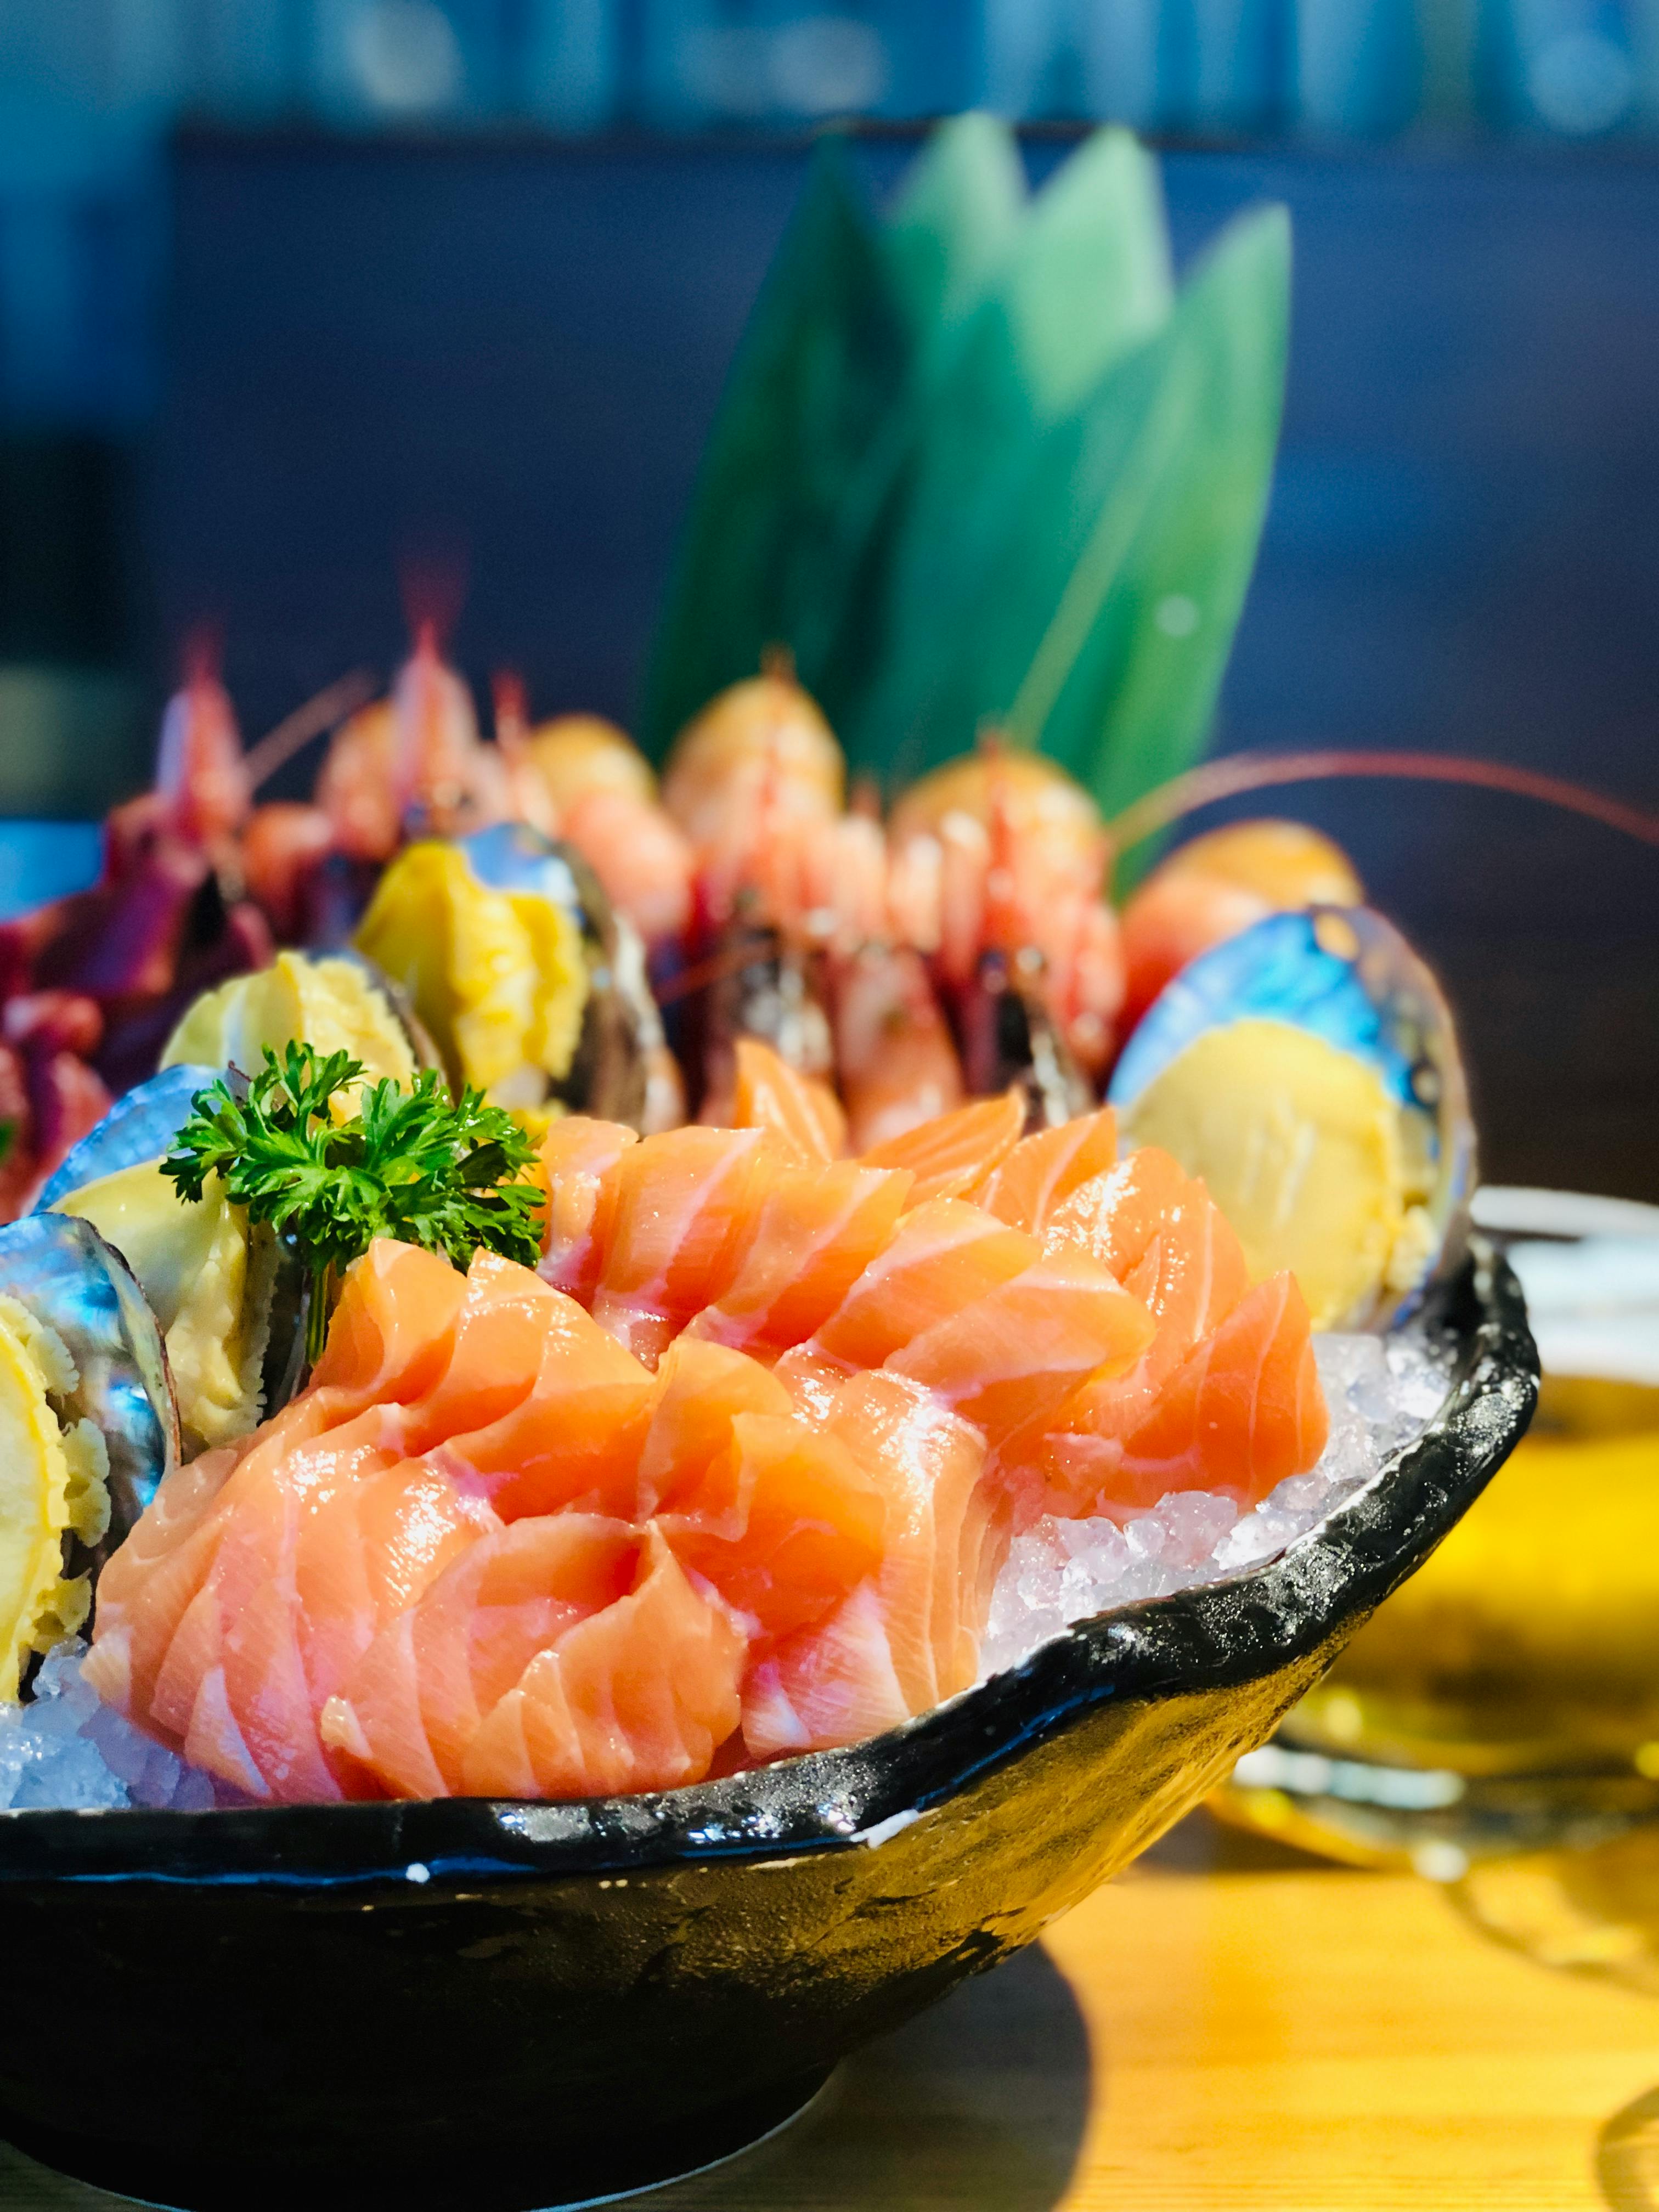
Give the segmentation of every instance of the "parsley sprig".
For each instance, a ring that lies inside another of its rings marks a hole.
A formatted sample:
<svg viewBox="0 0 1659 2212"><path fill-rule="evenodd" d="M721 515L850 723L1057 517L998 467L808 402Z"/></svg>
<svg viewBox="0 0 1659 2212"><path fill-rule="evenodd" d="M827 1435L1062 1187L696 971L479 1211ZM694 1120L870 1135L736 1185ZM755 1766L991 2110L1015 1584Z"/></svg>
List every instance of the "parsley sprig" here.
<svg viewBox="0 0 1659 2212"><path fill-rule="evenodd" d="M299 1244L313 1278L307 1342L307 1364L319 1357L325 1336L331 1279L378 1237L398 1238L443 1254L463 1270L480 1246L532 1267L539 1256L542 1192L518 1178L535 1158L534 1146L511 1116L470 1088L453 1103L434 1071L422 1071L410 1091L388 1078L363 1091L356 1115L337 1121L329 1110L334 1097L362 1077L362 1065L343 1050L320 1059L308 1043L289 1042L280 1061L269 1048L243 1098L222 1079L199 1092L162 1168L184 1200L198 1200L210 1176L222 1175L229 1199Z"/></svg>

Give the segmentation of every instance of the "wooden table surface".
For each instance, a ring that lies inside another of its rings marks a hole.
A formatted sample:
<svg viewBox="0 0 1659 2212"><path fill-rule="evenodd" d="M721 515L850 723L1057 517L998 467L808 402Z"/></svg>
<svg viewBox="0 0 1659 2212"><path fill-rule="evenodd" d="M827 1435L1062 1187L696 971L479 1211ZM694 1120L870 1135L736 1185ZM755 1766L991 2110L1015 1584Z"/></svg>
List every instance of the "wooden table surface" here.
<svg viewBox="0 0 1659 2212"><path fill-rule="evenodd" d="M1052 1929L1044 1942L845 2067L816 2109L777 2141L714 2172L635 2201L645 2212L1571 2212L1577 2207L1659 2208L1659 2001L1602 1981L1559 1973L1504 1948L1471 1927L1447 1893L1414 1879L1333 1869L1226 1837L1199 1822ZM64 2181L0 2148L0 2203L21 2212L106 2212L115 2201Z"/></svg>

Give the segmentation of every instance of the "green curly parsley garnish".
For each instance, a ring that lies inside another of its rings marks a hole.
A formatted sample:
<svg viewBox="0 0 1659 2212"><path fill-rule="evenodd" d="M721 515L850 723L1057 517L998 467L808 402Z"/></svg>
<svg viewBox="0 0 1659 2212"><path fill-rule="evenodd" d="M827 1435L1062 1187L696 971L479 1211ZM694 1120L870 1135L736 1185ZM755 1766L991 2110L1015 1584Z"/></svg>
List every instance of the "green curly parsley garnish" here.
<svg viewBox="0 0 1659 2212"><path fill-rule="evenodd" d="M312 1274L306 1358L314 1364L325 1343L331 1281L378 1237L400 1239L444 1255L463 1270L481 1246L532 1267L539 1257L543 1194L537 1186L517 1179L536 1158L533 1144L510 1115L470 1089L453 1104L435 1071L422 1071L410 1091L388 1078L365 1090L355 1117L334 1121L329 1102L362 1076L362 1065L342 1050L320 1060L308 1043L289 1042L281 1062L269 1048L241 1100L222 1079L199 1092L162 1168L185 1200L199 1200L209 1176L222 1175L229 1200L297 1242Z"/></svg>

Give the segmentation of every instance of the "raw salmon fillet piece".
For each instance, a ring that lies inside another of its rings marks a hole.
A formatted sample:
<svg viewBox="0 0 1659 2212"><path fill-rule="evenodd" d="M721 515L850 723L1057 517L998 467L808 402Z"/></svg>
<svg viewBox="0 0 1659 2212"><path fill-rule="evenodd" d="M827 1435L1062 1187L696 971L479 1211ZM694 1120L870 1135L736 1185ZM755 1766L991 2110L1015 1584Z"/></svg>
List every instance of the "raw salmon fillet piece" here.
<svg viewBox="0 0 1659 2212"><path fill-rule="evenodd" d="M480 1249L468 1269L443 1371L428 1389L405 1407L401 1430L408 1451L422 1451L458 1432L478 1429L506 1415L531 1393L541 1368L548 1331L561 1307L562 1295L531 1270Z"/></svg>
<svg viewBox="0 0 1659 2212"><path fill-rule="evenodd" d="M736 1274L755 1227L761 1200L783 1164L765 1130L688 1127L642 1139L623 1153L605 1176L601 1198L603 1252L592 1308L595 1318L649 1366L692 1316L719 1299Z"/></svg>
<svg viewBox="0 0 1659 2212"><path fill-rule="evenodd" d="M1181 1203L1189 1189L1189 1178L1171 1155L1155 1146L1142 1146L1103 1175L1089 1179L1055 1208L1045 1228L1043 1241L1048 1249L1085 1250L1124 1282L1173 1208Z"/></svg>
<svg viewBox="0 0 1659 2212"><path fill-rule="evenodd" d="M1104 1109L1020 1139L1000 1164L968 1194L972 1201L1009 1224L1041 1237L1053 1213L1081 1187L1111 1170L1118 1158L1115 1116L1110 1108Z"/></svg>
<svg viewBox="0 0 1659 2212"><path fill-rule="evenodd" d="M516 1686L494 1705L465 1751L462 1778L469 1795L556 1799L676 1788L704 1778L718 1747L738 1726L745 1642L743 1628L717 1601L692 1585L657 1528L649 1527L638 1540L637 1571L629 1592L570 1628L530 1662Z"/></svg>
<svg viewBox="0 0 1659 2212"><path fill-rule="evenodd" d="M83 1673L104 1700L143 1725L149 1696L178 1628L212 1565L223 1517L218 1501L246 1443L210 1451L168 1474L131 1534L106 1563L99 1582L94 1644L83 1663Z"/></svg>
<svg viewBox="0 0 1659 2212"><path fill-rule="evenodd" d="M375 1239L366 1255L348 1269L330 1326L324 1354L313 1371L311 1389L323 1399L329 1419L346 1418L373 1404L406 1401L429 1389L449 1360L453 1330L465 1292L466 1279L443 1258L415 1246L387 1239Z"/></svg>
<svg viewBox="0 0 1659 2212"><path fill-rule="evenodd" d="M939 1198L915 1207L904 1216L892 1241L865 1269L810 1342L809 1349L851 1369L877 1367L927 1329L1028 1267L1041 1255L1036 1241L963 1201Z"/></svg>
<svg viewBox="0 0 1659 2212"><path fill-rule="evenodd" d="M1159 1389L1150 1410L1123 1435L1060 1433L1049 1437L1044 1455L1053 1492L1070 1502L1062 1510L1105 1512L1121 1519L1155 1504L1170 1490L1199 1489L1231 1497L1245 1510L1260 1503L1279 1481L1312 1468L1325 1447L1329 1421L1314 1358L1309 1312L1292 1275L1282 1273L1248 1290L1220 1323L1192 1348Z"/></svg>
<svg viewBox="0 0 1659 2212"><path fill-rule="evenodd" d="M994 1448L1017 1449L1019 1440L1048 1422L1086 1376L1122 1372L1145 1352L1156 1333L1152 1315L1105 1268L1082 1253L1042 1254L1029 1267L944 1317L888 1358L888 1368L925 1383L943 1401L984 1431Z"/></svg>
<svg viewBox="0 0 1659 2212"><path fill-rule="evenodd" d="M764 1649L796 1629L822 1619L860 1582L880 1566L886 1540L887 1509L884 1488L838 1437L810 1429L787 1413L739 1413L731 1419L729 1439L695 1485L678 1492L674 1506L655 1518L679 1559L753 1624L756 1649Z"/></svg>
<svg viewBox="0 0 1659 2212"><path fill-rule="evenodd" d="M543 1256L537 1271L551 1285L588 1304L593 1295L601 1257L601 1206L604 1179L627 1148L640 1141L636 1131L627 1126L572 1115L553 1123L539 1148L535 1172L548 1198L543 1226Z"/></svg>
<svg viewBox="0 0 1659 2212"><path fill-rule="evenodd" d="M483 1419L477 1427L452 1426L441 1440L426 1437L427 1455L465 1490L484 1498L504 1521L540 1515L569 1505L629 1516L634 1510L638 1460L653 1402L651 1373L574 1300L542 1285L525 1270L514 1270L535 1287L540 1324L536 1366L526 1389L513 1393L510 1405L492 1418L489 1393L474 1394ZM488 1339L479 1345L480 1356L488 1358Z"/></svg>
<svg viewBox="0 0 1659 2212"><path fill-rule="evenodd" d="M690 1333L767 1357L805 1341L836 1310L864 1269L891 1243L909 1195L913 1181L908 1172L840 1163L781 1168L760 1205L752 1238L735 1278L720 1298L690 1322Z"/></svg>
<svg viewBox="0 0 1659 2212"><path fill-rule="evenodd" d="M828 1085L793 1070L773 1048L753 1038L739 1037L735 1045L736 1078L730 1125L769 1130L782 1152L801 1164L836 1159L846 1150L847 1121L839 1102Z"/></svg>
<svg viewBox="0 0 1659 2212"><path fill-rule="evenodd" d="M1249 1288L1248 1267L1237 1236L1200 1181L1183 1176L1176 1195L1160 1154L1152 1168L1164 1194L1163 1211L1144 1243L1138 1227L1123 1245L1139 1253L1126 1276L1126 1287L1143 1302L1154 1319L1156 1334L1142 1356L1127 1372L1090 1376L1059 1414L1043 1455L1048 1478L1045 1510L1061 1513L1099 1510L1093 1501L1110 1483L1122 1440L1149 1417L1164 1388L1195 1345L1218 1328ZM1120 1206L1114 1218L1126 1224L1131 1209ZM1051 1242L1065 1231L1051 1231Z"/></svg>
<svg viewBox="0 0 1659 2212"><path fill-rule="evenodd" d="M738 1351L711 1343L688 1333L669 1346L653 1377L647 1425L637 1455L636 1488L630 1517L639 1520L682 1506L699 1491L714 1464L731 1446L733 1421L743 1413L787 1418L792 1409L789 1394L764 1365ZM740 1523L727 1532L734 1537L742 1534Z"/></svg>
<svg viewBox="0 0 1659 2212"><path fill-rule="evenodd" d="M852 1742L899 1723L971 1684L977 1674L979 1640L1009 1530L999 1486L985 1479L986 1448L980 1432L946 1411L925 1387L899 1376L880 1373L856 1376L843 1385L830 1418L830 1431L881 1484L889 1504L886 1543L881 1564L820 1625L799 1630L751 1666L744 1690L744 1738L750 1756L762 1759Z"/></svg>
<svg viewBox="0 0 1659 2212"><path fill-rule="evenodd" d="M1323 1449L1328 1431L1328 1417L1315 1363L1309 1311L1293 1276L1284 1271L1248 1291L1212 1334L1196 1346L1162 1389L1152 1414L1125 1441L1123 1474L1149 1501L1177 1486L1231 1494L1246 1509L1260 1502L1280 1480L1311 1468Z"/></svg>
<svg viewBox="0 0 1659 2212"><path fill-rule="evenodd" d="M913 1201L962 1196L983 1182L1013 1149L1024 1127L1025 1104L1017 1089L1000 1097L976 1101L921 1123L867 1150L862 1156L866 1165L911 1170L915 1177Z"/></svg>
<svg viewBox="0 0 1659 2212"><path fill-rule="evenodd" d="M690 1586L659 1535L610 1518L568 1513L520 1522L479 1543L380 1633L323 1715L324 1735L394 1796L568 1796L676 1786L706 1775L717 1747L736 1727L744 1636L719 1602Z"/></svg>
<svg viewBox="0 0 1659 2212"><path fill-rule="evenodd" d="M125 1709L198 1765L258 1798L319 1803L362 1791L362 1777L342 1772L318 1736L315 1717L337 1682L386 1620L413 1601L452 1559L498 1524L486 1509L460 1497L426 1464L398 1456L396 1407L374 1407L356 1420L307 1435L308 1422L279 1420L242 1455L184 1542L116 1584L113 1619L99 1627L125 1655ZM188 1598L167 1570L189 1557L198 1568Z"/></svg>

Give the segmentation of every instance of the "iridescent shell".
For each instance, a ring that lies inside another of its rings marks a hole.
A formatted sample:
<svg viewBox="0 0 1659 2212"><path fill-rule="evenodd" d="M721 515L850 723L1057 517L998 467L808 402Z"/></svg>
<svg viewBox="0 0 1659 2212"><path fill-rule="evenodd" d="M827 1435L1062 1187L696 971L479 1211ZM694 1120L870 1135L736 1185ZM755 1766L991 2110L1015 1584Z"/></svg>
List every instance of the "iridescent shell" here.
<svg viewBox="0 0 1659 2212"><path fill-rule="evenodd" d="M78 1370L79 1382L65 1401L68 1417L90 1419L103 1435L109 1458L110 1528L94 1553L94 1562L124 1539L179 1455L179 1419L161 1329L135 1279L121 1257L87 1222L62 1215L36 1212L0 1229L0 1291L16 1299L60 1336Z"/></svg>
<svg viewBox="0 0 1659 2212"><path fill-rule="evenodd" d="M1461 1256L1476 1170L1474 1134L1455 1023L1435 978L1395 927L1368 908L1316 908L1274 915L1198 957L1167 986L1137 1026L1114 1071L1107 1097L1125 1117L1177 1058L1206 1033L1249 1019L1289 1024L1367 1064L1399 1109L1401 1146L1419 1182L1429 1232L1419 1272L1409 1288L1381 1297L1370 1321L1395 1319Z"/></svg>
<svg viewBox="0 0 1659 2212"><path fill-rule="evenodd" d="M234 1319L204 1334L190 1321L190 1351L182 1337L172 1338L179 1369L173 1393L191 1449L229 1440L286 1404L301 1382L310 1282L292 1246L264 1224L247 1225L236 1208L224 1216L223 1234L246 1237L244 1287ZM191 1220L181 1208L174 1217L174 1194L158 1177L137 1177L143 1191L123 1190L117 1212L106 1189L94 1207L91 1192L112 1177L155 1167L170 1150L198 1091L221 1079L224 1071L204 1065L169 1067L125 1095L69 1154L40 1194L32 1217L73 1218L76 1194L88 1193L88 1208L112 1236L121 1219L135 1231L125 1255L163 1332L174 1325L164 1283L191 1278ZM233 1349L240 1381L233 1395L204 1399L191 1380L203 1345Z"/></svg>
<svg viewBox="0 0 1659 2212"><path fill-rule="evenodd" d="M124 1170L160 1159L171 1149L174 1137L190 1117L193 1097L224 1074L221 1067L181 1064L166 1070L124 1095L84 1138L73 1146L40 1191L31 1211L37 1214L57 1208L69 1194Z"/></svg>

